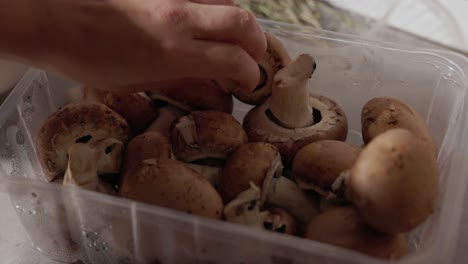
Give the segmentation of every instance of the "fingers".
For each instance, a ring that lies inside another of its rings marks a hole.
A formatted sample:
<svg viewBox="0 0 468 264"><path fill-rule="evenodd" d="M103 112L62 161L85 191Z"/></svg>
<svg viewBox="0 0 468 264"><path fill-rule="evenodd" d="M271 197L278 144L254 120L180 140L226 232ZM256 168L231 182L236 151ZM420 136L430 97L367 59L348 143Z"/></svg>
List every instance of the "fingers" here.
<svg viewBox="0 0 468 264"><path fill-rule="evenodd" d="M191 2L202 4L215 5L234 5L234 0L191 0Z"/></svg>
<svg viewBox="0 0 468 264"><path fill-rule="evenodd" d="M266 52L267 45L265 36L262 29L257 23L254 16L249 12L239 8L228 6L208 5L192 4L190 7L191 23L190 25L192 33L196 39L212 41L223 41L238 45L247 51L247 52L255 61L259 62Z"/></svg>
<svg viewBox="0 0 468 264"><path fill-rule="evenodd" d="M236 89L241 89L247 91L251 91L258 85L260 74L257 62L244 50L238 46L230 44L221 44L216 42L200 41L196 41L187 45L187 49L179 53L181 57L175 60L181 62L178 66L180 71L187 75L179 77L187 77L208 79L221 80L228 80L236 84Z"/></svg>

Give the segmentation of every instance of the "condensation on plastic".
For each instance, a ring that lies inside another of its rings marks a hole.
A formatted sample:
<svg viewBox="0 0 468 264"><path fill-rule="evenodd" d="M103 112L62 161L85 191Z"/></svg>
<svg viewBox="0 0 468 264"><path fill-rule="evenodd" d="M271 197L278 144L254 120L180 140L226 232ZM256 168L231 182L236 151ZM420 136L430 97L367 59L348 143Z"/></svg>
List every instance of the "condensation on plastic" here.
<svg viewBox="0 0 468 264"><path fill-rule="evenodd" d="M358 263L372 264L385 262L358 253L322 243L208 219L75 188L46 183L35 153L34 143L40 127L48 115L67 102L67 87L51 86L43 71L31 70L23 78L0 109L0 171L4 172L0 178L0 192L8 193L19 218L36 249L51 259L69 262L81 260L85 263L133 263L137 260L143 263ZM342 106L348 118L350 130L347 141L362 145L360 130L360 110L367 101L376 96L393 96L408 102L424 117L439 149L438 161L441 172L439 196L434 214L422 225L408 235L412 251L399 263L448 263L453 256L458 239L468 168L463 159L467 153L467 135L462 131L468 131L467 112L465 110L468 62L461 56L451 53L438 53L434 51L402 50L390 44L369 41L346 35L260 20L262 27L282 40L293 58L302 53L310 53L315 57L318 66L309 85L311 92L329 96ZM250 107L236 101L234 115L240 121Z"/></svg>

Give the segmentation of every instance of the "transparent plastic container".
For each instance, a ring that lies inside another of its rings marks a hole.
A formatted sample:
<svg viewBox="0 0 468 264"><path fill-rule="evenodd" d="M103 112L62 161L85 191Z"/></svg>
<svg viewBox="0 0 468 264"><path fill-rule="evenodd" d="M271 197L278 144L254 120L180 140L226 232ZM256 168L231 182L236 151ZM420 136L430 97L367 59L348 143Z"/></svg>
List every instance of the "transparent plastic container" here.
<svg viewBox="0 0 468 264"><path fill-rule="evenodd" d="M463 29L453 14L447 8L443 1L437 0L388 0L384 1L378 0L362 0L358 1L340 0L328 0L333 4L339 7L375 20L376 21L367 32L361 34L367 38L396 42L394 41L402 41L394 36L388 37L387 28L395 28L400 30L437 43L462 50L466 50L466 41Z"/></svg>
<svg viewBox="0 0 468 264"><path fill-rule="evenodd" d="M349 250L313 241L204 218L89 191L44 182L44 176L36 156L34 144L38 132L46 117L69 100L66 86L55 86L49 83L45 72L30 69L0 108L0 172L0 192L8 194L20 221L34 245L30 250L37 250L51 259L66 262L81 260L85 263L213 263L361 263L371 264L386 262ZM345 109L350 129L347 141L362 145L360 130L360 110L367 101L376 96L394 96L410 104L424 117L439 149L438 162L441 171L439 196L434 214L423 224L408 235L411 248L411 253L398 263L450 263L457 246L467 181L468 166L464 160L468 150L467 144L468 118L466 109L468 60L454 53L401 49L393 44L379 43L341 34L267 21L259 21L265 30L279 37L294 58L301 53L310 53L315 57L318 67L309 84L311 91L331 97ZM236 101L234 115L240 121L250 107Z"/></svg>

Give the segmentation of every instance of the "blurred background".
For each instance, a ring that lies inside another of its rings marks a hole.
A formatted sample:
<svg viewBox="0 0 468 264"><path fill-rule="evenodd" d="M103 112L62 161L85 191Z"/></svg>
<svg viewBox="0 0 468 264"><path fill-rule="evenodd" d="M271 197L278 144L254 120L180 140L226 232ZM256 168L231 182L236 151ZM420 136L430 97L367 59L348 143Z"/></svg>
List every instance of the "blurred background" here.
<svg viewBox="0 0 468 264"><path fill-rule="evenodd" d="M468 55L468 46L466 42L468 35L468 18L463 10L468 10L468 1L464 0L343 0L237 0L236 4L241 7L252 11L257 17L261 18L313 27L331 31L340 32L362 36L368 38L399 43L423 48L448 49Z"/></svg>

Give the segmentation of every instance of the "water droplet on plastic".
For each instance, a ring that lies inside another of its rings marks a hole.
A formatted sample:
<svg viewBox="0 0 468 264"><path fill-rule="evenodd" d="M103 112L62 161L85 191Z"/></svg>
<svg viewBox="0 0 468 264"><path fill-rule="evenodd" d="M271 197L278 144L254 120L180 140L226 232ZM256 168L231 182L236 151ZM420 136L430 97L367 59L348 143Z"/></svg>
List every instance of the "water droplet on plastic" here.
<svg viewBox="0 0 468 264"><path fill-rule="evenodd" d="M23 145L24 143L24 137L21 131L19 129L16 133L16 143L20 145Z"/></svg>
<svg viewBox="0 0 468 264"><path fill-rule="evenodd" d="M91 248L94 246L91 244L87 244L88 247Z"/></svg>

